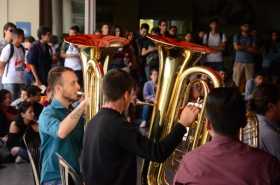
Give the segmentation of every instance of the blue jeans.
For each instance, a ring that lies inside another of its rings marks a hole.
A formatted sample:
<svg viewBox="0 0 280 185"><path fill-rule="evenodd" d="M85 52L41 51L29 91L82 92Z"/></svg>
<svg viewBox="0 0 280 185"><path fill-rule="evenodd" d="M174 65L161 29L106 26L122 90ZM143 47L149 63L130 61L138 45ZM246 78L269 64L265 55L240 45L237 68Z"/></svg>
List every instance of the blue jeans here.
<svg viewBox="0 0 280 185"><path fill-rule="evenodd" d="M5 89L11 92L12 96L12 100L15 100L19 98L20 96L21 90L24 86L24 84L3 84L3 89Z"/></svg>
<svg viewBox="0 0 280 185"><path fill-rule="evenodd" d="M24 81L27 86L31 86L33 81L33 76L31 72L26 72L25 70L24 75Z"/></svg>
<svg viewBox="0 0 280 185"><path fill-rule="evenodd" d="M26 149L21 147L17 154L17 155L21 157L25 160L29 161L28 154Z"/></svg>
<svg viewBox="0 0 280 185"><path fill-rule="evenodd" d="M142 120L142 121L146 121L147 122L150 118L150 113L152 109L152 107L148 105L144 105L142 111L142 118L141 116Z"/></svg>

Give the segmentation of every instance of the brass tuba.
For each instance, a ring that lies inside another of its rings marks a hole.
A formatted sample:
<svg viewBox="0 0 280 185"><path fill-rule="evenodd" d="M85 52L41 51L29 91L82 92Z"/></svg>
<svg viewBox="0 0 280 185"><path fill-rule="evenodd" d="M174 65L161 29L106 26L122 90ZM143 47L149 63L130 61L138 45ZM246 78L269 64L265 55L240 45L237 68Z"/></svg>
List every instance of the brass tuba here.
<svg viewBox="0 0 280 185"><path fill-rule="evenodd" d="M102 79L104 75L107 72L110 60L110 55L106 55L105 61L100 61L102 50L105 48L117 48L122 47L128 44L130 42L126 39L121 37L112 36L90 35L79 35L75 36L65 37L65 42L71 43L79 46L81 49L80 53L81 55L83 70L84 88L85 96L90 97L90 101L86 117L87 122L98 112L101 107L103 103L103 95L101 91L102 89Z"/></svg>
<svg viewBox="0 0 280 185"><path fill-rule="evenodd" d="M205 47L198 45L159 36L149 36L149 38L155 42L158 48L160 62L159 73L159 77L157 86L156 99L150 124L149 137L155 141L159 141L163 137L170 133L171 130L178 119L180 108L191 102L192 88L195 84L198 84L203 92L201 94L201 100L195 100L192 104L197 104L201 106L201 110L198 118L188 132L188 135L183 140L166 162L160 163L145 161L142 168L142 180L143 184L154 185L163 185L172 184L174 173L175 175L181 156L187 152L205 143L209 138L207 130L204 128L203 124L205 120L204 116L205 110L205 104L208 92L213 88L220 87L222 82L216 73L208 68L196 66L202 55L212 51L210 48ZM175 49L181 48L183 54L174 55L173 57L171 51Z"/></svg>
<svg viewBox="0 0 280 185"><path fill-rule="evenodd" d="M256 114L250 111L248 111L246 115L247 119L247 123L245 127L240 129L239 139L244 143L252 147L256 147L255 148L259 147L259 122L257 118Z"/></svg>

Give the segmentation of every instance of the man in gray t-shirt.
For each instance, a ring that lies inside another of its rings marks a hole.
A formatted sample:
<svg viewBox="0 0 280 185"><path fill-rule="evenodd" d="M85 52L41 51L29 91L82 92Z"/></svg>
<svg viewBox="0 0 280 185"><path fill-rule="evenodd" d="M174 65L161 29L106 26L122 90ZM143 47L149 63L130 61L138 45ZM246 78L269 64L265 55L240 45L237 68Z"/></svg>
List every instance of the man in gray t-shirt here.
<svg viewBox="0 0 280 185"><path fill-rule="evenodd" d="M241 82L243 72L245 71L246 82L247 80L252 80L254 73L254 55L256 52L256 42L254 38L250 35L250 29L249 24L244 24L240 26L241 31L240 34L235 35L233 41L234 48L236 52L235 59L235 61L233 71L233 79L237 86L240 86L240 80Z"/></svg>
<svg viewBox="0 0 280 185"><path fill-rule="evenodd" d="M3 33L4 37L1 39L0 40L0 56L1 54L1 53L3 49L7 44L12 42L12 40L13 34L12 34L16 27L13 23L9 22L5 24L3 28ZM2 89L3 88L2 83L2 79L1 75L0 75L0 89ZM0 74L1 74L4 74L3 73L3 71L0 71Z"/></svg>

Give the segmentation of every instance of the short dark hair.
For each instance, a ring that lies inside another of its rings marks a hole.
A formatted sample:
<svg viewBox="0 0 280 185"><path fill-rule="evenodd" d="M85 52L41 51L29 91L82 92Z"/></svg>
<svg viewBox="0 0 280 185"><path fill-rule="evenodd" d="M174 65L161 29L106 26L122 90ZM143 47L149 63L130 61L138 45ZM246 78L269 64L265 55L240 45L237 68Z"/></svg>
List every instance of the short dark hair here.
<svg viewBox="0 0 280 185"><path fill-rule="evenodd" d="M102 88L103 86L103 91L105 98L106 101L115 101L119 99L123 96L126 91L131 91L134 87L134 82L132 78L127 72L120 69L112 69L105 75L103 79L103 83Z"/></svg>
<svg viewBox="0 0 280 185"><path fill-rule="evenodd" d="M11 92L5 89L1 89L0 92L0 104L4 101L7 94L11 94Z"/></svg>
<svg viewBox="0 0 280 185"><path fill-rule="evenodd" d="M18 28L17 28L13 31L13 35L20 36L24 36L24 31L22 29Z"/></svg>
<svg viewBox="0 0 280 185"><path fill-rule="evenodd" d="M69 71L74 73L74 70L72 69L71 68L58 66L59 67L55 67L50 70L48 74L48 84L51 90L54 90L54 87L59 83L61 83L61 78L63 73Z"/></svg>
<svg viewBox="0 0 280 185"><path fill-rule="evenodd" d="M50 43L54 45L57 44L59 44L59 37L56 35L52 35L50 38Z"/></svg>
<svg viewBox="0 0 280 185"><path fill-rule="evenodd" d="M27 92L28 91L28 87L26 86L24 86L20 88L20 91L26 91Z"/></svg>
<svg viewBox="0 0 280 185"><path fill-rule="evenodd" d="M41 93L41 89L38 87L34 85L30 85L32 86L27 87L27 91L28 97L32 97L37 95Z"/></svg>
<svg viewBox="0 0 280 185"><path fill-rule="evenodd" d="M142 23L140 27L140 30L145 29L148 31L149 31L149 25L146 23Z"/></svg>
<svg viewBox="0 0 280 185"><path fill-rule="evenodd" d="M25 37L25 42L33 43L35 40L36 39L32 36L27 36L29 37Z"/></svg>
<svg viewBox="0 0 280 185"><path fill-rule="evenodd" d="M153 72L157 72L159 71L155 68L151 68L150 72L149 73L150 77L153 73Z"/></svg>
<svg viewBox="0 0 280 185"><path fill-rule="evenodd" d="M42 36L48 34L46 33L51 33L51 31L49 27L45 26L40 26L38 30L37 31L37 35L39 40L41 40Z"/></svg>
<svg viewBox="0 0 280 185"><path fill-rule="evenodd" d="M211 18L209 21L209 25L210 24L214 22L218 24L219 24L219 20L216 16L215 18Z"/></svg>
<svg viewBox="0 0 280 185"><path fill-rule="evenodd" d="M16 25L15 24L11 22L7 22L3 27L3 35L5 38L5 33L4 32L8 30L10 28L11 28L15 29L16 27Z"/></svg>
<svg viewBox="0 0 280 185"><path fill-rule="evenodd" d="M74 25L70 27L70 30L73 30L78 33L80 32L80 29L78 25Z"/></svg>
<svg viewBox="0 0 280 185"><path fill-rule="evenodd" d="M167 23L167 20L165 19L160 19L159 22L159 27L163 22Z"/></svg>
<svg viewBox="0 0 280 185"><path fill-rule="evenodd" d="M246 107L244 99L237 88L222 87L214 89L208 94L208 98L206 102L206 117L212 124L214 131L223 135L232 136L236 136L238 133L240 128L244 127L246 124Z"/></svg>
<svg viewBox="0 0 280 185"><path fill-rule="evenodd" d="M249 102L249 109L254 112L258 114L265 115L265 114L268 110L269 107L268 107L270 103L272 104L276 104L280 99L280 90L278 86L271 84L263 84L259 86L258 86L253 93L253 97Z"/></svg>
<svg viewBox="0 0 280 185"><path fill-rule="evenodd" d="M255 78L258 76L263 76L265 78L267 76L265 72L266 71L261 70L257 71L254 75L254 79Z"/></svg>
<svg viewBox="0 0 280 185"><path fill-rule="evenodd" d="M100 33L102 31L102 27L106 25L109 27L109 32L110 34L111 26L109 23L102 23L100 27Z"/></svg>

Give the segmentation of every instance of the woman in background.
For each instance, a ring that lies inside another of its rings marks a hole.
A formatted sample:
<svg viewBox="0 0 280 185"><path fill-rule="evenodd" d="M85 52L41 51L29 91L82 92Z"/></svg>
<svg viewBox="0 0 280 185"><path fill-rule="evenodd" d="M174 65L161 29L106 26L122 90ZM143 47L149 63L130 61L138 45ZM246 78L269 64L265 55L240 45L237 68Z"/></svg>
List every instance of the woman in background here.
<svg viewBox="0 0 280 185"><path fill-rule="evenodd" d="M19 106L19 112L15 120L15 121L12 122L10 126L9 131L7 142L7 146L12 156L15 157L15 162L18 163L25 161L29 160L28 159L27 151L24 145L23 139L23 135L27 132L33 136L34 140L39 139L38 129L38 125L35 120L34 122L35 115L32 103L28 102L22 102Z"/></svg>

